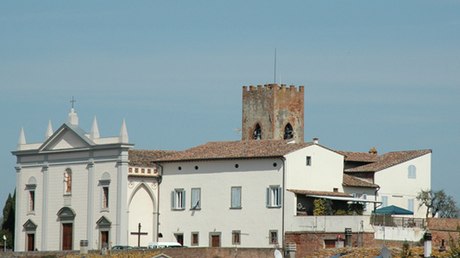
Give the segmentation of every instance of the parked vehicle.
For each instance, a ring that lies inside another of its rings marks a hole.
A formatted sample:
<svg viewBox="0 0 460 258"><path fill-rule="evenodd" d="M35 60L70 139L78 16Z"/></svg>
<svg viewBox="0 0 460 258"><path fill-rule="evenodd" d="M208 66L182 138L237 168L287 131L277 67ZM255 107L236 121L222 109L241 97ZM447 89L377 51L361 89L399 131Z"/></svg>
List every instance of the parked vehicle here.
<svg viewBox="0 0 460 258"><path fill-rule="evenodd" d="M169 248L179 248L183 247L180 243L176 242L151 242L153 243L149 243L148 248L151 249Z"/></svg>

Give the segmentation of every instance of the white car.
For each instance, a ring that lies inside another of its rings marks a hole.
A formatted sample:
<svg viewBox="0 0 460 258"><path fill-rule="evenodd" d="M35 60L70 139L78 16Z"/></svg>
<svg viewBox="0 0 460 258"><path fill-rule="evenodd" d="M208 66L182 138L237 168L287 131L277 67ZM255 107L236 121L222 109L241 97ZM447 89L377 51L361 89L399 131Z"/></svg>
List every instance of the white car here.
<svg viewBox="0 0 460 258"><path fill-rule="evenodd" d="M180 243L176 242L153 242L148 244L148 248L151 249L169 248L178 248L183 247Z"/></svg>

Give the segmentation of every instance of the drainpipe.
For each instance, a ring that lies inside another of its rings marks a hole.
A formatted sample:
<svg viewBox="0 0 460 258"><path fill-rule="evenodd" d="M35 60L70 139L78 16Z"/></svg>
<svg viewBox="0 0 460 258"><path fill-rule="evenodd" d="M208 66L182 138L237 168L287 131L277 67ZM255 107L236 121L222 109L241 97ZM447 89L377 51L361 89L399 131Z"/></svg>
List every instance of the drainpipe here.
<svg viewBox="0 0 460 258"><path fill-rule="evenodd" d="M378 186L375 191L375 193L374 200L375 198L374 207L374 214L377 208L377 200L378 192L380 189L380 187Z"/></svg>
<svg viewBox="0 0 460 258"><path fill-rule="evenodd" d="M163 166L158 163L154 162L152 162L154 166L155 164L159 169L158 174L158 178L157 183L158 181L157 192L157 208L156 215L157 219L156 226L156 234L155 238L157 243L159 242L159 234L160 234L159 230L160 220L159 222L160 208L160 185L162 181Z"/></svg>
<svg viewBox="0 0 460 258"><path fill-rule="evenodd" d="M281 160L283 165L282 178L282 187L283 191L282 198L282 225L281 223L282 229L282 235L281 242L283 250L285 249L285 196L286 192L285 185L285 173L286 159L283 157L281 157Z"/></svg>

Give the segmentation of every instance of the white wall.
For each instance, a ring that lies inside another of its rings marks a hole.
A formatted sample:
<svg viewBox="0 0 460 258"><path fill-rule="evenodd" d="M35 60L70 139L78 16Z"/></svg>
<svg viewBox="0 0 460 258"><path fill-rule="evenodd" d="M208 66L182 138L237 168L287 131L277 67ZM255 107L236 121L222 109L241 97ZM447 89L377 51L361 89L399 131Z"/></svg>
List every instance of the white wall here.
<svg viewBox="0 0 460 258"><path fill-rule="evenodd" d="M282 208L266 208L266 188L271 185L282 185L282 161L278 159L246 159L244 160L232 160L164 163L163 178L160 187L160 231L164 237L159 241L175 241L174 233L182 233L184 237L184 245L191 246L191 232L199 232L199 246L203 247L210 246L210 233L221 232L221 246L228 247L232 246L232 230L241 230L241 247L273 247L269 243L269 230L278 230L278 240L281 241L282 230L281 226ZM182 188L186 190L186 210L171 210L171 192L176 188ZM231 186L242 186L242 209L230 209L231 191ZM201 210L191 210L191 188L201 188ZM236 163L240 168L234 168ZM194 166L198 166L197 171Z"/></svg>
<svg viewBox="0 0 460 258"><path fill-rule="evenodd" d="M146 246L151 242L155 242L157 233L157 204L158 196L157 198L158 185L155 178L141 177L130 177L128 185L128 195L129 213L128 217L129 224L128 229L129 233L128 237L128 244L131 246L138 246L138 240L137 235L131 235L130 232L138 232L138 223L141 223L141 231L148 234L140 236L140 246Z"/></svg>
<svg viewBox="0 0 460 258"><path fill-rule="evenodd" d="M377 226L375 226L375 229L374 238L379 240L402 241L418 242L423 236L425 232L425 230L418 228L391 227Z"/></svg>
<svg viewBox="0 0 460 258"><path fill-rule="evenodd" d="M353 232L374 232L373 228L370 224L370 216L296 216L290 221L292 223L286 224L286 231L293 231L322 232L344 232L346 228L351 228Z"/></svg>
<svg viewBox="0 0 460 258"><path fill-rule="evenodd" d="M58 154L48 155L47 160L48 167L45 173L43 169L44 154L39 154L22 161L17 183L18 195L17 203L20 207L17 217L19 227L16 231L17 239L15 250L24 251L26 247L26 234L23 230L23 225L29 218L38 226L35 234L35 246L39 251L50 250L61 250L61 222L58 218L57 214L60 209L66 206L71 208L76 214L73 224L73 249L77 251L80 247L80 240L93 239L89 244L89 249L99 248L99 230L96 223L103 215L112 223L112 229L110 230L109 241L113 242L116 237L115 233L117 202L117 170L116 166L117 158L112 156L108 159L108 153L113 156L114 152L100 152L105 155L100 159L96 156L91 159L94 163L92 178L92 184L89 184L90 169L88 165L91 161L89 152L69 152ZM31 176L35 177L37 184L35 191L35 212L28 214L28 190L24 190ZM109 196L109 209L102 209L102 188L99 182L106 171L110 175ZM64 196L64 189L63 174L68 167L72 172L72 190L69 196ZM93 195L88 207L88 200L89 187L91 187ZM88 226L88 217L93 221ZM47 182L43 182L47 173ZM46 212L43 211L45 201ZM45 192L44 184L48 185ZM46 237L43 239L43 230Z"/></svg>
<svg viewBox="0 0 460 258"><path fill-rule="evenodd" d="M383 196L387 196L388 200L388 205L395 205L403 208L408 209L408 199L414 199L414 217L424 218L426 214L426 209L423 205L420 209L419 204L416 199L416 194L422 190L427 190L431 189L431 153L419 157L408 161L388 168L375 173L375 183L380 186L380 190L378 192L380 202ZM408 167L413 164L416 168L416 178L414 179L408 178Z"/></svg>
<svg viewBox="0 0 460 258"><path fill-rule="evenodd" d="M343 172L343 156L333 151L327 149L319 145L312 145L288 154L286 156L286 170L288 171L286 174L286 189L298 189L322 191L327 191L332 192L334 188L338 188L339 192L343 192L342 182ZM311 166L306 166L306 157L311 156Z"/></svg>

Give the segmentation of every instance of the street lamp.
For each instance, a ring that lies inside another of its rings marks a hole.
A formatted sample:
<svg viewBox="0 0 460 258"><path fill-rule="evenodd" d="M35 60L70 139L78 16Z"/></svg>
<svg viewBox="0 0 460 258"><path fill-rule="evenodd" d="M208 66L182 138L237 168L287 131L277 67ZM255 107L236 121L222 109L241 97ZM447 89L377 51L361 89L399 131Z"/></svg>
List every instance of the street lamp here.
<svg viewBox="0 0 460 258"><path fill-rule="evenodd" d="M4 245L4 252L6 252L6 242L7 238L6 235L3 235Z"/></svg>

